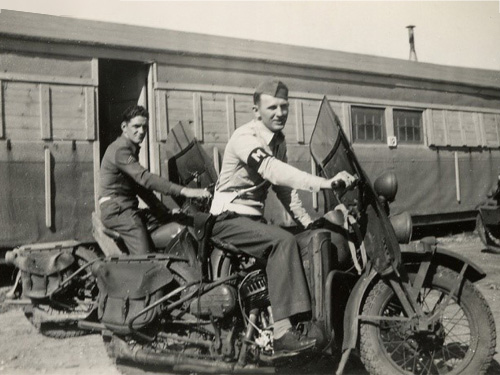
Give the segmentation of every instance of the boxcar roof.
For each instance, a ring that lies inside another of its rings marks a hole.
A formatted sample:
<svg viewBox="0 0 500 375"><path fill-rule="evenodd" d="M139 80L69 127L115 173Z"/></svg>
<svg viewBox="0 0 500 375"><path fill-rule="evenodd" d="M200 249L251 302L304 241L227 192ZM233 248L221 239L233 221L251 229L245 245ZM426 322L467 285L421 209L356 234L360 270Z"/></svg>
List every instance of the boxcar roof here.
<svg viewBox="0 0 500 375"><path fill-rule="evenodd" d="M308 66L323 69L375 74L386 76L404 77L414 79L500 89L500 71L448 66L368 55L273 43L153 28L30 13L6 10L0 10L0 36L5 36L24 39L56 42L124 49L210 56L248 60L266 61L288 65Z"/></svg>

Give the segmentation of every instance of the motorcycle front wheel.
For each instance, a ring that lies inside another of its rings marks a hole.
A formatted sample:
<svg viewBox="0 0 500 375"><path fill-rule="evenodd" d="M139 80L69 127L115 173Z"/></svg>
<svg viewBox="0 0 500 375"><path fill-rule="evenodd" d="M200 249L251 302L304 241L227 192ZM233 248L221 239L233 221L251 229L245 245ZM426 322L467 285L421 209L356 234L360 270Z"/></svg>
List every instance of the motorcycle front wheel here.
<svg viewBox="0 0 500 375"><path fill-rule="evenodd" d="M435 374L484 374L488 369L495 351L496 337L494 320L490 308L482 295L468 280L464 280L463 284L451 299L435 325L424 331L407 321L397 320L405 315L401 304L391 287L381 279L368 294L363 310L363 316L381 316L388 319L377 321L362 321L360 331L360 352L362 361L370 374L382 375L397 374L416 374L420 375ZM458 274L452 270L439 266L425 282L419 293L419 303L426 314L432 314L439 308L440 304L445 303L456 282Z"/></svg>

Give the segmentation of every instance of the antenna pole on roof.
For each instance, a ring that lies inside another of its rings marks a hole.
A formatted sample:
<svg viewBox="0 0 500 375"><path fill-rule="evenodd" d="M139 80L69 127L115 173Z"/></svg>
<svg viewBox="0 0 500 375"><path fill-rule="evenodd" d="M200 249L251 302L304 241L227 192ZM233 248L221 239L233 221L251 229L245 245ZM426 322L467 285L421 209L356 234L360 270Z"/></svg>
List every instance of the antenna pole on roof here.
<svg viewBox="0 0 500 375"><path fill-rule="evenodd" d="M408 25L406 28L408 29L409 37L410 48L409 59L411 61L418 61L415 48L414 35L414 30L415 26L413 25Z"/></svg>

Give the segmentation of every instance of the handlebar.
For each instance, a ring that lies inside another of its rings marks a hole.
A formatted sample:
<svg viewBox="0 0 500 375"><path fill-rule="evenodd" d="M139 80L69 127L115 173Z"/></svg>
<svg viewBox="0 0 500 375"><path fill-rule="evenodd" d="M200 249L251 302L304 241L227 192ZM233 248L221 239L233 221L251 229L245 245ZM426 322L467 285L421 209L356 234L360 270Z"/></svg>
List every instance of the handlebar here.
<svg viewBox="0 0 500 375"><path fill-rule="evenodd" d="M331 186L333 190L338 190L345 189L346 187L346 185L344 181L342 180L339 180L332 182Z"/></svg>

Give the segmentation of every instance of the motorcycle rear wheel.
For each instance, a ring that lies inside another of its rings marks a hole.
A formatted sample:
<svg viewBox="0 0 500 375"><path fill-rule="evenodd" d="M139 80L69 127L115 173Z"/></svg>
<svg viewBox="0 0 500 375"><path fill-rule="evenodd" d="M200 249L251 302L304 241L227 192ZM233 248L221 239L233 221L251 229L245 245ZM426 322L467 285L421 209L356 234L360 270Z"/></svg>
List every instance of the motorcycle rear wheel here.
<svg viewBox="0 0 500 375"><path fill-rule="evenodd" d="M370 374L379 375L402 374L416 374L420 375L435 374L455 375L460 374L485 374L489 367L495 350L496 338L494 319L490 309L483 296L468 280L464 280L463 285L449 302L433 332L418 332L402 321L388 320L377 323L365 321L361 323L360 336L360 345L361 359ZM421 305L425 312L434 312L438 305L445 300L456 283L457 273L444 267L437 267L434 273L425 282L419 294ZM369 293L363 309L363 315L372 316L400 317L404 315L402 306L391 288L381 279Z"/></svg>
<svg viewBox="0 0 500 375"><path fill-rule="evenodd" d="M42 304L35 304L28 310L23 313L30 322L42 335L53 338L60 339L83 336L91 331L80 329L77 322L88 317L92 314L93 309L89 309L79 310L77 305L73 311L54 305ZM84 274L81 280L85 278L84 285L78 285L84 288L84 296L80 296L87 299L91 298L95 300L97 293L97 288L96 281L89 268L83 270ZM92 251L83 247L79 247L75 252L75 257L77 260L77 267L81 267L99 257ZM76 267L75 269L70 272L76 271Z"/></svg>

